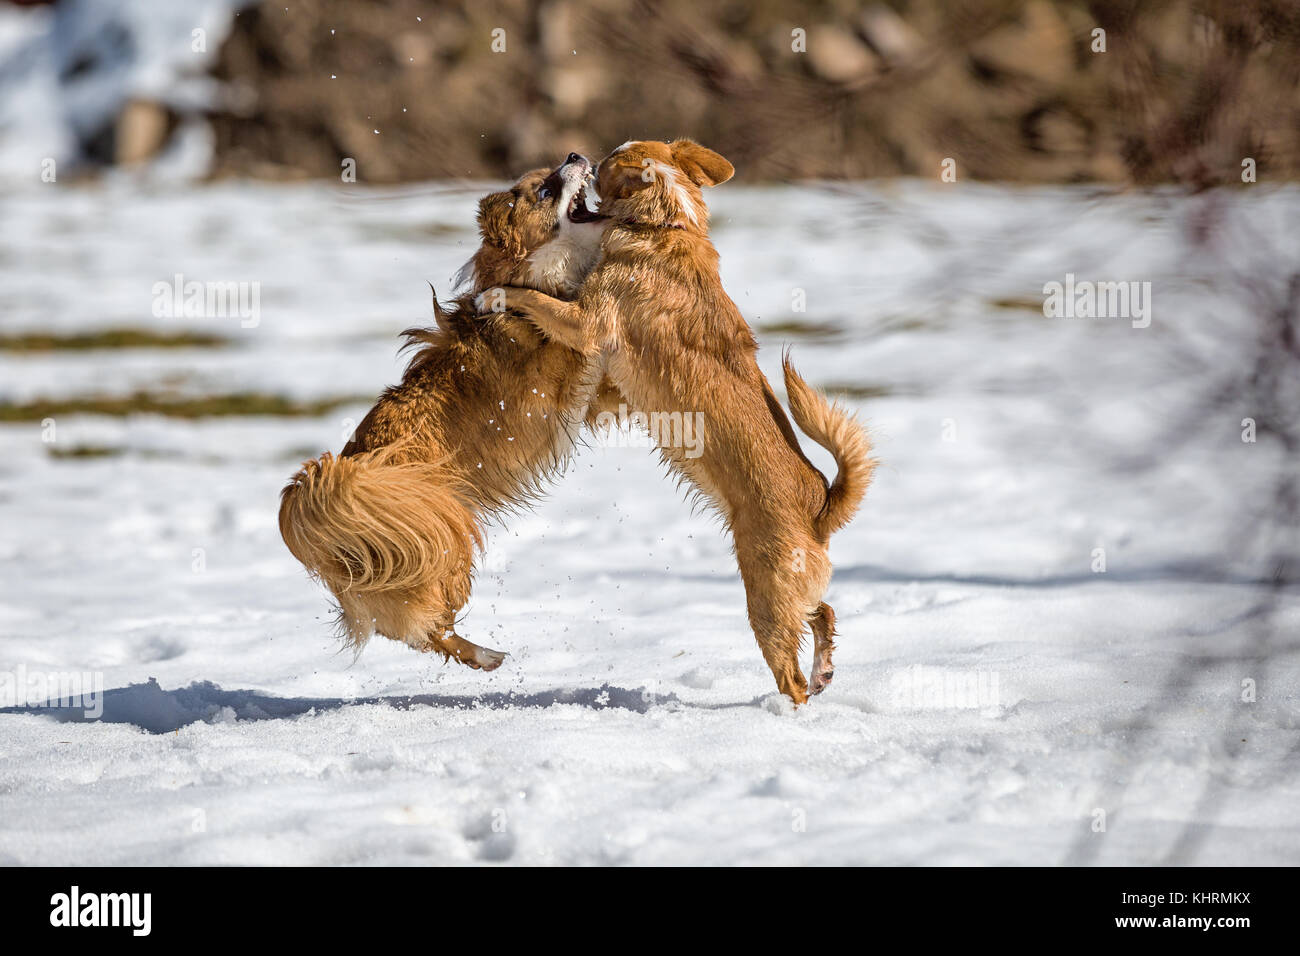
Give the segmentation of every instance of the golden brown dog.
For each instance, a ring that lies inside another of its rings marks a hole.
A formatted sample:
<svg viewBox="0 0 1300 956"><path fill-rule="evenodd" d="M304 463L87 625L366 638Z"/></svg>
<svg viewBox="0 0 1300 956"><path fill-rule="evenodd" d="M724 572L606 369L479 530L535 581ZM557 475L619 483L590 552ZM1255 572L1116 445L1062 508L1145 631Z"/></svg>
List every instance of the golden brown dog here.
<svg viewBox="0 0 1300 956"><path fill-rule="evenodd" d="M496 305L525 313L551 339L591 354L603 354L609 379L638 411L703 416L703 453L693 457L679 447L660 447L664 460L716 506L732 532L753 631L780 690L800 704L809 690L797 659L806 623L816 639L811 691L818 694L832 679L834 612L822 599L832 573L826 550L829 537L853 517L865 493L874 466L866 433L853 418L805 383L784 359L784 379L794 419L806 434L833 454L838 470L833 485L803 455L791 425L756 362L756 344L749 326L720 284L717 252L708 237L708 216L700 188L729 180L734 168L720 155L689 140L627 143L601 162L597 180L601 215L609 217L601 258L574 302L563 301L535 290L509 288Z"/></svg>
<svg viewBox="0 0 1300 956"><path fill-rule="evenodd" d="M332 591L339 604L339 624L345 640L359 649L374 630L423 651L436 651L475 668L496 669L505 654L469 643L454 632L457 612L469 599L475 554L484 518L522 503L538 490L539 482L562 465L599 382L599 363L564 345L546 341L529 322L502 313L479 314L473 307L475 292L513 282L559 296L573 296L596 259L604 223L586 208L584 187L591 175L590 162L574 153L558 169L529 172L512 189L487 195L478 206L482 244L468 265L473 289L446 311L434 300L437 328L407 331L408 344L419 347L398 386L386 390L340 454L306 462L283 491L279 519L282 535L291 552Z"/></svg>

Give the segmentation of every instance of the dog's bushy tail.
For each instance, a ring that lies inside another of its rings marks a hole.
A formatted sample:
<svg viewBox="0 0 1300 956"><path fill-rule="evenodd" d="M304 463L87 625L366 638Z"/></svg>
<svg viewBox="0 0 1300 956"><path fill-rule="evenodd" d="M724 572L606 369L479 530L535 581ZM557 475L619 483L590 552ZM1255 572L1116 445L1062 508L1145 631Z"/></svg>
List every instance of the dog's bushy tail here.
<svg viewBox="0 0 1300 956"><path fill-rule="evenodd" d="M472 567L475 546L482 546L482 532L475 515L456 492L457 481L437 462L402 460L397 449L391 446L347 457L324 456L307 461L282 492L279 519L280 532L291 553L347 607L367 604L366 599L380 592L414 591ZM371 633L367 622L345 619L341 619L349 643L359 647Z"/></svg>
<svg viewBox="0 0 1300 956"><path fill-rule="evenodd" d="M785 354L782 363L788 401L793 418L803 432L833 455L837 466L836 478L829 487L824 505L814 520L814 527L819 537L825 540L850 521L857 511L870 483L876 462L871 456L871 444L866 431L856 418L838 403L829 403L821 392L808 385L793 368L789 356Z"/></svg>

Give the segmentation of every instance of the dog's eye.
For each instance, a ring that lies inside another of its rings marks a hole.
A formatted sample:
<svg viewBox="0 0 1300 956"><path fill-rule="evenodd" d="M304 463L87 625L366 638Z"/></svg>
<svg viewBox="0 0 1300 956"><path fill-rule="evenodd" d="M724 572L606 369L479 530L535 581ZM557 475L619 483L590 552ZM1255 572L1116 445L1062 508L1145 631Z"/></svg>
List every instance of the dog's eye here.
<svg viewBox="0 0 1300 956"><path fill-rule="evenodd" d="M538 197L541 199L548 199L552 195L552 191L550 187L543 185L538 189Z"/></svg>

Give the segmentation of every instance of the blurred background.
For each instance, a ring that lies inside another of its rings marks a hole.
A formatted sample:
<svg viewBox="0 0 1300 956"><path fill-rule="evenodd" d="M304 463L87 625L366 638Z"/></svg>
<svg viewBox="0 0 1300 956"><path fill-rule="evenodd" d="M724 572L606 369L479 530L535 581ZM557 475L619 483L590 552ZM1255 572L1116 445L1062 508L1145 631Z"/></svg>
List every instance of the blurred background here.
<svg viewBox="0 0 1300 956"><path fill-rule="evenodd" d="M933 0L697 3L690 0L514 0L510 2L163 0L68 0L20 3L2 18L4 167L19 176L34 155L52 156L76 171L149 162L179 145L197 121L205 131L212 175L275 178L337 177L341 160L352 157L369 183L512 176L571 147L597 155L630 137L663 138L694 131L736 162L742 181L935 175L943 157L959 157L964 178L1023 182L1239 182L1241 157L1253 157L1273 180L1300 172L1300 9L1289 0Z"/></svg>
<svg viewBox="0 0 1300 956"><path fill-rule="evenodd" d="M0 699L0 862L339 863L487 860L497 862L1300 863L1300 647L1300 6L1289 0L916 0L818 2L287 0L0 0L0 634L0 671L100 673L109 691L102 721L69 728ZM401 377L397 333L432 321L428 282L441 293L477 245L474 209L484 191L577 149L596 159L627 139L688 136L724 153L739 174L707 195L724 284L758 334L761 366L779 388L779 352L868 421L882 464L859 518L831 543L841 640L833 689L785 720L749 630L728 539L692 509L644 448L588 441L538 508L493 528L463 633L513 656L497 673L478 675L376 640L357 662L335 654L327 599L284 549L276 525L277 493L302 459L339 448L380 390ZM1149 312L1069 319L1044 310L1051 283L1136 282ZM970 678L997 694L957 702L928 690ZM510 807L511 832L497 834L483 808ZM789 806L807 808L808 831L791 832Z"/></svg>

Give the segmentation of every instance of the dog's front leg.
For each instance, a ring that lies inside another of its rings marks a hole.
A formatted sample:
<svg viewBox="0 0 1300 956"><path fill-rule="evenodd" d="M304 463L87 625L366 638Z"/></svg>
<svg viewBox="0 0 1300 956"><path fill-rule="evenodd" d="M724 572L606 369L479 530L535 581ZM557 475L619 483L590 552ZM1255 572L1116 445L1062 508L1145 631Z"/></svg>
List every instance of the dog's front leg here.
<svg viewBox="0 0 1300 956"><path fill-rule="evenodd" d="M585 322L585 313L579 303L561 300L531 289L509 286L489 289L479 295L476 304L481 312L519 312L548 338L580 352L591 353L599 350Z"/></svg>

